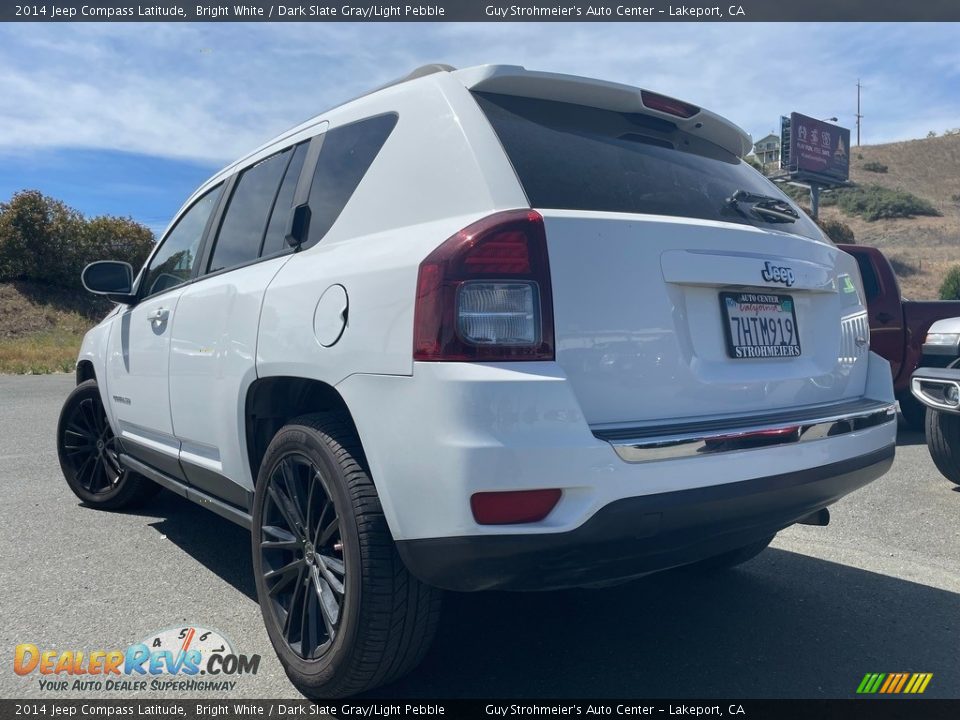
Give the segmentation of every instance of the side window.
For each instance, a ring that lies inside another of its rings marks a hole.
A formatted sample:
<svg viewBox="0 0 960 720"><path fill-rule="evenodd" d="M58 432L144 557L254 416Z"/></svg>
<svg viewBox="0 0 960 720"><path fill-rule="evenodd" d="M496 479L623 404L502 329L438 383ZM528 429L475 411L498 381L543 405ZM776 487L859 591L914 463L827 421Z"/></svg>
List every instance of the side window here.
<svg viewBox="0 0 960 720"><path fill-rule="evenodd" d="M306 245L312 245L319 241L331 228L364 176L395 126L398 116L391 113L370 118L329 130L326 134L320 152L309 195L311 218Z"/></svg>
<svg viewBox="0 0 960 720"><path fill-rule="evenodd" d="M162 242L158 250L151 260L144 276L141 295L145 297L159 293L182 284L191 278L198 251L208 220L218 201L223 185L217 185L196 201L178 221Z"/></svg>
<svg viewBox="0 0 960 720"><path fill-rule="evenodd" d="M865 294L868 301L872 301L880 295L880 289L877 277L869 257L864 254L856 253L855 258L859 267Z"/></svg>
<svg viewBox="0 0 960 720"><path fill-rule="evenodd" d="M208 270L214 272L246 263L258 258L271 209L274 203L283 174L291 155L291 149L269 157L242 172L233 191L217 236Z"/></svg>
<svg viewBox="0 0 960 720"><path fill-rule="evenodd" d="M261 256L267 257L290 249L285 240L286 227L289 217L297 184L303 165L309 143L305 142L296 147L288 166L274 204L263 245Z"/></svg>

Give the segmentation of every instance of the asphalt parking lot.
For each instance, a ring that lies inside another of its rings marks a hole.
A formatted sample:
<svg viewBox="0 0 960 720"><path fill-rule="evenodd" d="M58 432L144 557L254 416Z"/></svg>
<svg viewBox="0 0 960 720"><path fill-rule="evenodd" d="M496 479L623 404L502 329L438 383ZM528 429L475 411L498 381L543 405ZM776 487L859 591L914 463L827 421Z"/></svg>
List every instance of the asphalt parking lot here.
<svg viewBox="0 0 960 720"><path fill-rule="evenodd" d="M816 698L851 697L866 672L931 672L927 697L960 697L960 490L937 474L921 435L901 431L897 457L891 473L835 505L829 528L798 526L782 532L768 551L741 568L703 579L676 571L612 589L553 593L448 595L438 639L425 662L411 675L377 693L381 697L419 697ZM56 458L54 432L60 404L73 385L73 376L0 376L0 482L5 498L0 536L0 655L0 697L51 696L38 688L37 675L22 678L12 672L14 646L26 642L61 651L123 648L159 629L188 624L221 630L238 652L263 655L258 674L239 678L231 697L299 698L285 677L266 636L255 597L248 532L165 491L145 509L130 513L98 512L82 507L63 482ZM119 695L93 692L58 695L71 698Z"/></svg>

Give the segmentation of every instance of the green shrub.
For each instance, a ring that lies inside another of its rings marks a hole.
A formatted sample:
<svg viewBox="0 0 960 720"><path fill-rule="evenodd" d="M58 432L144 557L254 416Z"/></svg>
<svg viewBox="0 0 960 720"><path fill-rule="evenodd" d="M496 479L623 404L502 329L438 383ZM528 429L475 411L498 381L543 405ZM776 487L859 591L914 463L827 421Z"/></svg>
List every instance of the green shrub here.
<svg viewBox="0 0 960 720"><path fill-rule="evenodd" d="M868 161L862 165L864 171L884 174L888 172L888 166L884 164L880 163L876 161Z"/></svg>
<svg viewBox="0 0 960 720"><path fill-rule="evenodd" d="M947 273L940 288L940 300L960 300L960 265L954 265Z"/></svg>
<svg viewBox="0 0 960 720"><path fill-rule="evenodd" d="M839 220L829 219L818 219L816 222L826 235L834 242L840 244L855 244L855 236L853 230L847 225Z"/></svg>
<svg viewBox="0 0 960 720"><path fill-rule="evenodd" d="M810 200L810 192L808 187L795 185L787 183L782 183L777 186L787 195L798 204L809 206Z"/></svg>
<svg viewBox="0 0 960 720"><path fill-rule="evenodd" d="M938 216L942 214L929 202L903 190L894 190L877 185L869 185L845 188L834 193L836 205L849 215L858 215L869 221L888 218L910 218L918 215L931 216Z"/></svg>
<svg viewBox="0 0 960 720"><path fill-rule="evenodd" d="M22 191L15 194L8 203L0 203L0 281L28 281L68 288L81 288L80 273L85 265L96 260L110 259L129 262L135 269L142 266L155 241L151 230L129 218L102 216L89 219L60 201L36 191Z"/></svg>

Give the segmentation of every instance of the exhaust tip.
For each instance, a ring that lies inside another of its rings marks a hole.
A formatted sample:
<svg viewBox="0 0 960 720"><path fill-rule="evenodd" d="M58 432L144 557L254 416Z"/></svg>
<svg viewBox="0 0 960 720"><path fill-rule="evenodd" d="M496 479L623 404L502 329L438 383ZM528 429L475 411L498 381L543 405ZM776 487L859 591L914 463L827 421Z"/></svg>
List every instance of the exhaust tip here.
<svg viewBox="0 0 960 720"><path fill-rule="evenodd" d="M800 524L816 526L828 526L830 519L830 514L828 508L823 508L797 521L797 524Z"/></svg>

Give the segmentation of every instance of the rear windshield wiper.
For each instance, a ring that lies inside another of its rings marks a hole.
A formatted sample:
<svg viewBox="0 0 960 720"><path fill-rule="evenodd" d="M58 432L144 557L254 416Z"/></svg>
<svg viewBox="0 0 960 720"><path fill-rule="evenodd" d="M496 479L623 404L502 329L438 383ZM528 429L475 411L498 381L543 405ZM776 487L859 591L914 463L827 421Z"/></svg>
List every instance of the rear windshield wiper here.
<svg viewBox="0 0 960 720"><path fill-rule="evenodd" d="M742 206L745 206L764 221L772 223L793 223L799 219L799 214L784 200L771 196L749 192L745 190L738 190L726 201L726 205L746 215Z"/></svg>

